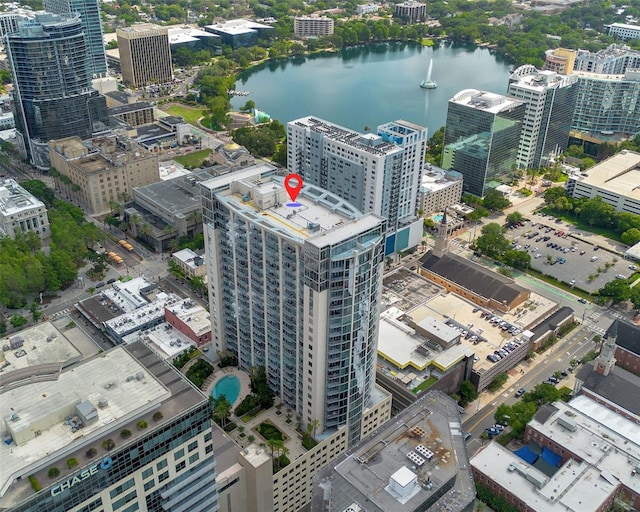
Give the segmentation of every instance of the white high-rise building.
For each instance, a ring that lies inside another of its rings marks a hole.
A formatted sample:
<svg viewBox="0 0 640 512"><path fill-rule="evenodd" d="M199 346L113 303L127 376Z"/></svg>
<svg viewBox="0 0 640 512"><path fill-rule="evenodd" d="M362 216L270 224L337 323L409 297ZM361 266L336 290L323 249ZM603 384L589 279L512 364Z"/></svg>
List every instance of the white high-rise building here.
<svg viewBox="0 0 640 512"><path fill-rule="evenodd" d="M241 171L233 175L214 178L202 184L213 342L217 351L230 351L237 356L241 369L264 366L271 389L300 416L304 426L317 421L317 431L328 435L343 425L349 426L349 444L359 441L363 413L374 401L375 371L382 279L385 231L385 220L376 214L363 214L344 200L314 185L306 184L297 199L298 206L290 207L282 177L258 176Z"/></svg>
<svg viewBox="0 0 640 512"><path fill-rule="evenodd" d="M306 182L322 187L354 205L363 212L371 212L386 218L388 232L385 253L389 254L418 245L422 234L422 220L417 218L422 168L427 144L427 128L400 120L384 124L378 127L375 133L361 133L312 117L306 117L289 122L287 128L288 167L290 171L300 174Z"/></svg>
<svg viewBox="0 0 640 512"><path fill-rule="evenodd" d="M517 167L521 169L537 168L545 164L550 155L560 154L567 149L572 118L578 90L578 77L574 75L564 75L551 71L540 71L531 65L525 65L516 69L511 75L507 96L524 101L526 105L516 163Z"/></svg>

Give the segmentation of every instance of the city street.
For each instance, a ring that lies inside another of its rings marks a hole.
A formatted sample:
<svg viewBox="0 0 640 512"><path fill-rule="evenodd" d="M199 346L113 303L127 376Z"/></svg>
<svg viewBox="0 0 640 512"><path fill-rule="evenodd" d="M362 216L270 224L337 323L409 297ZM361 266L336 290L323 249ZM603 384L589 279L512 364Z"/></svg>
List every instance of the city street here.
<svg viewBox="0 0 640 512"><path fill-rule="evenodd" d="M472 434L472 440L468 444L471 452L479 447L481 442L478 438L485 428L489 427L495 423L493 415L498 406L502 404L510 405L519 400L513 396L518 389L523 388L529 390L533 389L536 385L544 382L557 371L567 370L572 359L580 359L588 352L596 348L596 344L592 341L594 334L587 326L579 326L567 336L546 352L535 357L531 363L522 362L511 372L516 374L510 376L506 384L496 393L483 392L480 398L468 406L462 417L464 430ZM566 386L573 390L574 373L569 373L569 377L560 381L558 387ZM520 370L524 370L524 374L520 374Z"/></svg>

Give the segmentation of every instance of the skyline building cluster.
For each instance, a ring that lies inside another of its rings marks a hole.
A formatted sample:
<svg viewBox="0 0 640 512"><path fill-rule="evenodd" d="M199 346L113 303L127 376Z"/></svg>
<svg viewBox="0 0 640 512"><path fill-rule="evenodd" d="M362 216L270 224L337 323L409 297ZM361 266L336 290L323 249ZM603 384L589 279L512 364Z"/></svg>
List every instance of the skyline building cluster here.
<svg viewBox="0 0 640 512"><path fill-rule="evenodd" d="M264 367L269 388L320 442L328 442L334 459L344 455L316 484L315 494L325 500L327 484L339 507L365 501L375 490L375 510L416 510L412 504L472 507L473 493L457 406L434 394L401 418L412 426L383 426L391 416L391 397L376 387L376 365L385 257L418 246L424 234L420 209L466 192L479 196L509 180L515 169L537 168L567 149L571 129L605 134L640 132L640 74L636 57L617 47L595 57L581 52L554 54L549 60L552 71L524 65L511 73L507 95L465 88L449 100L441 166L450 183L438 183L430 203L421 197L428 137L427 128L399 119L360 133L309 115L287 123L288 170L303 177L299 197L288 200L284 177L274 168L241 168L189 185L191 195L201 201L206 253L205 265L211 317L211 332L193 331L196 345L210 343L216 354L233 354L241 371ZM0 381L6 446L0 446L0 509L80 512L89 510L218 512L220 495L238 481L216 485L211 401L161 358L141 338L67 367L57 361L34 369L15 369ZM107 76L99 6L97 0L45 0L46 13L29 20L6 18L6 44L13 77L16 120L21 151L41 170L54 166L80 188L74 197L91 213L109 210L114 199L157 181L157 156L120 137L105 135L109 128L105 98L92 88L91 79ZM136 88L173 80L167 27L146 25L117 30L124 83ZM272 508L310 496L312 478L329 459L315 451L299 455L279 482L265 451L244 449L247 461L255 455ZM470 290L479 297L483 296L458 278L481 272L447 255L447 225L445 212L434 251L422 259L449 279L448 291ZM396 17L421 19L425 5L412 1L396 5ZM300 18L305 32L331 33L328 18ZM49 231L38 203L34 205L24 227ZM114 333L118 344L135 331L135 321ZM383 492L375 465L380 459L388 461ZM524 289L511 288L515 307L529 297ZM195 312L181 304L188 322L196 323ZM42 492L29 492L34 482L46 482ZM586 195L589 183L570 183ZM433 425L439 424L444 437L432 436ZM413 439L411 450L402 453L408 435ZM344 452L353 447L364 462ZM4 195L23 193L11 185ZM426 467L442 470L431 478ZM570 62L573 73L559 74ZM177 327L180 310L171 311ZM368 481L357 480L365 468ZM455 453L465 454L459 467Z"/></svg>
<svg viewBox="0 0 640 512"><path fill-rule="evenodd" d="M14 82L14 106L19 148L39 169L49 170L49 141L76 135L84 139L107 130L109 125L105 98L92 88L90 57L79 14L68 17L45 13L35 15L35 19L18 22L18 31L6 35L6 47Z"/></svg>

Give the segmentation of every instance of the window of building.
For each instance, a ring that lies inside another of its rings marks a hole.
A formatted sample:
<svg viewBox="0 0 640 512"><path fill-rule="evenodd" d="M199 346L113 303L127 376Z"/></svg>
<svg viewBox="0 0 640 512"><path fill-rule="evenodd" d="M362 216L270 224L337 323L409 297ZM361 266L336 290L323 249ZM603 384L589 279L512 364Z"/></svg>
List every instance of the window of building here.
<svg viewBox="0 0 640 512"><path fill-rule="evenodd" d="M151 489L155 486L155 482L154 480L150 480L144 484L144 489L145 491L149 491Z"/></svg>
<svg viewBox="0 0 640 512"><path fill-rule="evenodd" d="M182 448L174 453L174 461L176 461L181 458L184 457L185 453L184 448Z"/></svg>
<svg viewBox="0 0 640 512"><path fill-rule="evenodd" d="M159 482L162 482L168 479L169 477L169 473L170 472L166 471L162 473L161 473L158 478Z"/></svg>
<svg viewBox="0 0 640 512"><path fill-rule="evenodd" d="M160 470L168 466L168 463L166 459L160 461L156 466L158 470Z"/></svg>

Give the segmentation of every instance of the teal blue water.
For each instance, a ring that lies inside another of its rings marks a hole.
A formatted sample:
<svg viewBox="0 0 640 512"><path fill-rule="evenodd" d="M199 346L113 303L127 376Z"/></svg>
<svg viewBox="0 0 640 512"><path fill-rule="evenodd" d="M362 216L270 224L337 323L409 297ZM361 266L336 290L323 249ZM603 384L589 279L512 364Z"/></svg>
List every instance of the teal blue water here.
<svg viewBox="0 0 640 512"><path fill-rule="evenodd" d="M447 44L430 48L415 44L395 43L350 48L339 52L268 62L240 75L235 88L249 91L249 96L232 98L232 104L236 109L252 99L258 108L283 123L309 115L315 116L360 132L367 126L372 129L386 122L401 119L429 127L429 136L445 124L448 100L463 89L474 88L505 95L508 86L509 64L497 57L485 48ZM438 83L438 88L430 90L420 88L420 82L425 79L431 58L433 62L432 79Z"/></svg>
<svg viewBox="0 0 640 512"><path fill-rule="evenodd" d="M436 222L438 222L442 221L443 217L443 214L434 215L432 219Z"/></svg>
<svg viewBox="0 0 640 512"><path fill-rule="evenodd" d="M226 399L233 405L239 396L241 384L239 377L232 375L225 376L216 383L211 393L214 398L218 398L222 395L225 395Z"/></svg>

